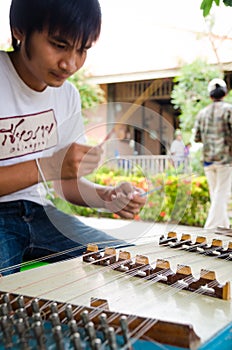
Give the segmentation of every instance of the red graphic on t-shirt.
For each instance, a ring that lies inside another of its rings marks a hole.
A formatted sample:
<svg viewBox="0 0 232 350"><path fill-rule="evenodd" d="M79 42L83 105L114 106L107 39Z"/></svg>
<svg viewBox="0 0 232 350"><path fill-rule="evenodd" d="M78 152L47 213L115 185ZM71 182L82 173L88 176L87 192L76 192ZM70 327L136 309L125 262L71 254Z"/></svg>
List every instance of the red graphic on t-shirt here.
<svg viewBox="0 0 232 350"><path fill-rule="evenodd" d="M57 126L53 109L36 114L10 117L0 119L0 142L1 148L0 159L3 160L18 157L48 149L55 146L57 143Z"/></svg>

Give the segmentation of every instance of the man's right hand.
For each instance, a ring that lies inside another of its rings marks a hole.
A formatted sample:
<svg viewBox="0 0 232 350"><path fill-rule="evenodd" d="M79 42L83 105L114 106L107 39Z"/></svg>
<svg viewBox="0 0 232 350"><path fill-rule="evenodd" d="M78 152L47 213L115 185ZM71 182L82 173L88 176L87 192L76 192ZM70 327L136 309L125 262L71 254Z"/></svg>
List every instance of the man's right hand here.
<svg viewBox="0 0 232 350"><path fill-rule="evenodd" d="M40 158L39 161L42 170L47 181L48 180L65 180L79 178L83 176L87 175L91 173L97 168L100 161L103 150L98 146L94 147L76 143L72 143L72 144L65 148L57 152L52 156L47 158Z"/></svg>

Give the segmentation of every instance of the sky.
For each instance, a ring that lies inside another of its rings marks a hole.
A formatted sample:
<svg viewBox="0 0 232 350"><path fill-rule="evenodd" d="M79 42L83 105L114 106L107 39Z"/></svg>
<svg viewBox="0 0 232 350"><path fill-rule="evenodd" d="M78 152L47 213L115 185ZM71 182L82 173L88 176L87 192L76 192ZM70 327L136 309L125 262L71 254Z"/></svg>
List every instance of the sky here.
<svg viewBox="0 0 232 350"><path fill-rule="evenodd" d="M126 21L128 23L132 23L133 26L136 26L136 19L140 21L142 17L145 23L151 21L157 23L155 24L172 25L180 24L178 26L194 29L204 28L204 21L202 12L200 9L201 0L130 0L100 0L103 16L103 24L107 25L111 24L111 31L116 30L122 21ZM232 8L222 5L221 7L213 6L211 13L217 13L217 31L225 33L231 32L231 22ZM0 0L0 43L5 42L10 37L9 22L9 9L11 0ZM160 13L164 14L160 17Z"/></svg>
<svg viewBox="0 0 232 350"><path fill-rule="evenodd" d="M0 43L5 43L10 36L9 23L9 14L10 0L0 0Z"/></svg>
<svg viewBox="0 0 232 350"><path fill-rule="evenodd" d="M202 0L100 0L102 8L102 30L100 38L95 47L90 50L85 65L94 76L106 76L123 74L137 72L147 72L156 70L160 71L178 66L178 62L181 60L187 63L192 62L195 55L210 56L209 62L212 64L214 59L211 44L203 40L199 41L197 37L197 33L205 33L207 29L207 25L200 6ZM214 33L232 36L232 8L223 6L221 7L213 6L211 14L216 16L214 29ZM227 62L226 53L228 50L228 46L232 45L232 41L226 45L218 42L217 45L221 45L220 52L220 59ZM229 52L231 60L232 55Z"/></svg>
<svg viewBox="0 0 232 350"><path fill-rule="evenodd" d="M205 32L207 27L200 5L203 0L99 0L102 8L102 30L100 38L95 47L89 51L87 60L85 64L94 75L106 75L110 72L119 73L138 71L148 70L170 68L176 65L180 57L189 62L192 58L192 52L197 52L204 54L208 49L207 44L202 41L202 45L195 47L196 43L196 32ZM214 32L220 35L226 35L232 37L232 7L227 7L223 5L219 7L214 5L210 13L215 16ZM9 9L11 0L0 0L0 44L5 44L10 37L9 22ZM223 60L226 52L231 51L230 57L232 57L232 40L230 49L230 42L221 54ZM194 31L194 35L189 33Z"/></svg>

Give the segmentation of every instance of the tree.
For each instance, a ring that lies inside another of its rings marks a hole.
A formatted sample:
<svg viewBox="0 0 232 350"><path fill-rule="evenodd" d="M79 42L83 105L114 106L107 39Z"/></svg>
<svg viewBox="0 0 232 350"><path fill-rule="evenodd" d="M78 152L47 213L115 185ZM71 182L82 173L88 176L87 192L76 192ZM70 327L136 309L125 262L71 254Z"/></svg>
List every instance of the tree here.
<svg viewBox="0 0 232 350"><path fill-rule="evenodd" d="M219 68L211 66L203 60L197 58L193 63L184 65L181 69L179 76L175 77L174 80L175 84L171 95L171 103L173 104L174 108L179 110L180 112L179 116L180 126L185 132L191 132L194 125L195 118L199 110L211 102L210 101L207 91L208 82L212 79L216 77L223 78L223 74Z"/></svg>
<svg viewBox="0 0 232 350"><path fill-rule="evenodd" d="M203 15L204 17L208 16L212 7L213 3L215 3L218 7L220 4L220 0L203 0L201 4L201 10L203 10ZM222 0L225 6L229 6L232 7L232 0Z"/></svg>
<svg viewBox="0 0 232 350"><path fill-rule="evenodd" d="M180 71L180 75L173 79L175 83L171 96L171 103L173 104L174 108L180 110L179 118L180 124L183 134L184 140L191 140L193 127L194 127L195 119L199 111L210 103L212 102L208 95L207 87L210 80L216 77L223 79L223 73L219 67L210 66L207 62L197 59L191 64L184 65ZM191 160L191 164L192 170L196 173L203 174L203 169L201 160L202 154L202 149L194 150L194 156ZM232 92L231 90L225 98L228 102L232 103Z"/></svg>
<svg viewBox="0 0 232 350"><path fill-rule="evenodd" d="M180 125L181 129L185 132L191 133L194 125L196 115L200 110L211 102L208 94L207 87L210 80L214 78L219 78L224 79L224 75L222 71L217 67L209 65L205 60L197 59L190 64L183 65L178 76L174 78L175 84L171 94L171 103L173 104L174 108L180 111L179 117ZM224 99L232 104L232 89Z"/></svg>
<svg viewBox="0 0 232 350"><path fill-rule="evenodd" d="M85 110L93 108L99 104L105 102L105 97L104 92L99 85L89 83L88 80L89 74L83 69L82 69L69 78L69 81L73 83L79 91L81 97L82 109L83 110Z"/></svg>

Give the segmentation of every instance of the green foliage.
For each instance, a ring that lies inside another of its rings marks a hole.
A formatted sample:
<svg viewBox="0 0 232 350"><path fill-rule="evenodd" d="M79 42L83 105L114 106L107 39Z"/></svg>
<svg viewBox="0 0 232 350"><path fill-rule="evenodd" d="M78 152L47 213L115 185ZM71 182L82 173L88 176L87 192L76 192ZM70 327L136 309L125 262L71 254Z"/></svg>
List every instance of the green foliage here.
<svg viewBox="0 0 232 350"><path fill-rule="evenodd" d="M180 114L178 116L181 129L184 137L184 141L191 140L192 131L195 121L197 115L200 110L212 102L208 95L207 85L210 80L214 78L224 78L220 69L216 67L211 66L203 60L197 59L191 64L187 64L182 67L179 76L174 78L175 85L171 94L171 102L174 108L178 110ZM203 168L201 162L201 157L202 151L201 149L196 152L192 152L191 165L194 173L203 174ZM230 91L224 99L224 100L232 104L232 91Z"/></svg>
<svg viewBox="0 0 232 350"><path fill-rule="evenodd" d="M162 193L156 192L148 197L148 201L140 214L141 219L148 221L165 222L195 226L203 226L206 219L209 206L209 196L207 182L204 176L202 177L191 178L191 176L183 176L169 176L164 180Z"/></svg>
<svg viewBox="0 0 232 350"><path fill-rule="evenodd" d="M80 93L82 106L82 110L86 110L92 108L93 108L99 104L105 102L105 99L104 92L99 85L92 84L88 83L88 74L85 70L81 70L77 72L74 75L69 78L69 81L73 83L79 91Z"/></svg>
<svg viewBox="0 0 232 350"><path fill-rule="evenodd" d="M209 15L211 8L213 4L214 1L216 5L219 6L220 0L203 0L201 4L200 9L203 10L203 15L205 18L208 14Z"/></svg>
<svg viewBox="0 0 232 350"><path fill-rule="evenodd" d="M190 163L192 172L194 174L198 174L199 176L204 175L204 171L202 159L202 147L197 150L193 152L192 151Z"/></svg>
<svg viewBox="0 0 232 350"><path fill-rule="evenodd" d="M180 110L179 120L180 120L180 128L186 132L191 132L195 122L195 118L200 109L201 109L210 103L210 99L208 95L207 86L210 80L216 77L223 78L221 71L217 68L211 66L203 60L197 59L190 64L186 64L181 68L179 76L174 78L175 85L171 94L171 103L173 104L174 108Z"/></svg>
<svg viewBox="0 0 232 350"><path fill-rule="evenodd" d="M139 174L135 174L127 175L120 170L115 172L113 169L102 168L94 174L87 176L90 180L101 185L114 186L124 181L128 181L134 185L146 191L152 191L146 195L147 200L145 206L141 209L140 214L135 217L135 220L140 220L158 222L170 222L180 224L195 226L203 226L206 219L209 206L209 196L207 182L205 176L200 176L192 177L191 175L183 174L175 175L171 174L169 175L162 173L149 178L145 178ZM73 215L88 216L102 216L110 218L119 218L116 214L109 213L101 210L77 206L70 204L60 198L56 198L52 200L59 209Z"/></svg>
<svg viewBox="0 0 232 350"><path fill-rule="evenodd" d="M189 197L189 201L185 211L182 218L180 219L180 223L189 225L194 226L203 226L206 220L210 204L209 194L207 181L204 175L199 177L193 178L191 186L191 194Z"/></svg>
<svg viewBox="0 0 232 350"><path fill-rule="evenodd" d="M204 17L208 16L212 7L213 3L215 3L218 7L220 4L220 0L203 0L201 4L200 9L203 10L203 15ZM223 0L223 2L225 6L229 6L232 7L232 0Z"/></svg>

